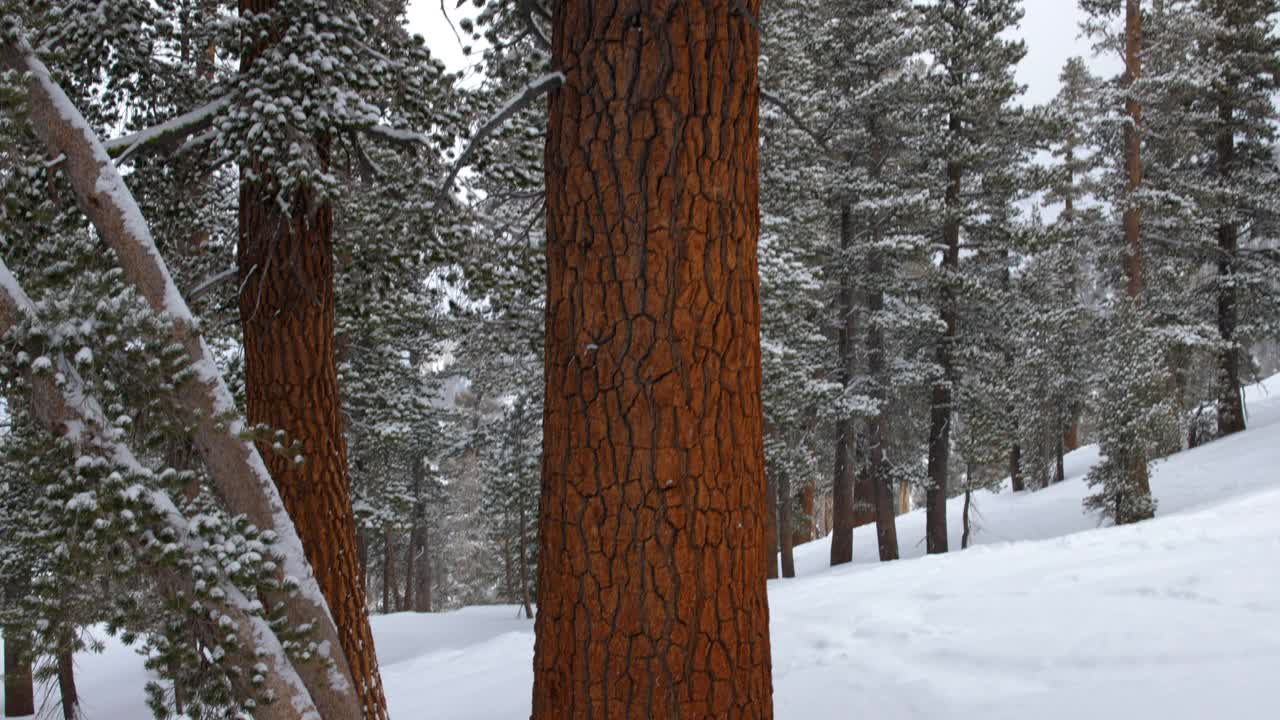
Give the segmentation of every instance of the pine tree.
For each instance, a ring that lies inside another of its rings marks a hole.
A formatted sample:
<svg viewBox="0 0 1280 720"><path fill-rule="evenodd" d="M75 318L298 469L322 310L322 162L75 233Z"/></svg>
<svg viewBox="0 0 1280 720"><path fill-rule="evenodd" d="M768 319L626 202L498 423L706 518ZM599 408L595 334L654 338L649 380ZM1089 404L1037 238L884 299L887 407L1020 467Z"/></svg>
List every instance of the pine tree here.
<svg viewBox="0 0 1280 720"><path fill-rule="evenodd" d="M930 151L943 162L941 180L942 221L936 231L941 243L942 255L937 274L937 307L944 331L936 346L937 374L930 393L931 411L929 440L926 537L928 553L940 553L948 550L946 507L950 470L951 428L962 359L961 305L974 282L982 284L981 273L968 273L961 265L961 243L972 241L988 267L993 258L1008 261L1000 235L1007 235L1007 183L1000 182L1027 143L1009 103L1021 91L1013 77L1013 69L1025 54L1025 46L1002 35L1022 17L1021 3L1005 0L971 4L963 0L939 0L926 8L927 48L936 58L937 68L930 78L933 131L928 139ZM993 209L997 211L995 221L982 225L982 218Z"/></svg>

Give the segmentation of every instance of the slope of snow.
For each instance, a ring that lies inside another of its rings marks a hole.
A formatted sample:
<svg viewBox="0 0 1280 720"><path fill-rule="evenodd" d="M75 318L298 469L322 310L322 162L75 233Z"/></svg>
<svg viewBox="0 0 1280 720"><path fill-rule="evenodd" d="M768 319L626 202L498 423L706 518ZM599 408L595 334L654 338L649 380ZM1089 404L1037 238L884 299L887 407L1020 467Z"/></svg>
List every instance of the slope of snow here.
<svg viewBox="0 0 1280 720"><path fill-rule="evenodd" d="M770 582L776 713L778 718L865 716L887 720L935 718L1074 720L1093 718L1187 720L1273 717L1272 685L1280 669L1280 440L1280 376L1249 390L1251 430L1157 463L1151 483L1160 503L1156 520L1129 527L1103 528L1080 508L1084 475L1098 454L1085 447L1069 458L1067 482L1041 492L978 495L981 517L973 549L922 558L923 513L904 514L898 522L904 556L918 559L875 564L872 532L860 531L855 538L856 564L826 568L827 542L810 543L796 551L800 578ZM392 714L397 719L494 720L528 717L533 627L513 605L429 615L399 614L372 619ZM79 657L79 680L88 719L147 718L141 690L145 677L137 656L113 642L104 655ZM953 548L959 545L959 503L949 506Z"/></svg>

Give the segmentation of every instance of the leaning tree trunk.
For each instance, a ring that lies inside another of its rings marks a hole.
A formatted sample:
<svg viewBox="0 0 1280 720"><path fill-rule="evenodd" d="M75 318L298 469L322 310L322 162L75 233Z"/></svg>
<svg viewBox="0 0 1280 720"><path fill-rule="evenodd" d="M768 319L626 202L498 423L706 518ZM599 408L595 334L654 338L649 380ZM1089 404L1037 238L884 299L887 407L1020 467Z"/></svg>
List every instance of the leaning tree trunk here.
<svg viewBox="0 0 1280 720"><path fill-rule="evenodd" d="M247 412L250 424L264 424L302 446L303 462L272 451L270 439L259 442L259 448L297 530L332 615L367 719L385 718L387 713L361 579L338 386L334 339L335 310L332 207L304 187L294 192L286 212L281 207L271 186L275 168L259 158L241 170L238 248L240 318L243 334ZM240 13L269 13L275 10L278 0L239 0ZM242 51L241 73L252 73L254 62L264 47L252 44ZM311 138L322 162L327 162L328 139Z"/></svg>
<svg viewBox="0 0 1280 720"><path fill-rule="evenodd" d="M946 169L948 182L945 197L946 216L943 228L942 286L940 292L940 311L945 330L936 350L936 358L943 375L932 387L927 467L929 482L926 492L926 547L929 554L948 552L948 541L946 511L952 408L953 381L955 373L953 355L958 329L958 310L954 286L959 269L960 208L963 167L957 160L947 160ZM948 122L952 136L958 136L962 128L961 119L953 113Z"/></svg>
<svg viewBox="0 0 1280 720"><path fill-rule="evenodd" d="M1131 303L1141 304L1144 293L1143 264L1143 250L1141 236L1141 210L1134 198L1143 181L1143 164L1141 150L1142 106L1131 90L1141 76L1142 23L1139 0L1126 0L1125 59L1124 87L1131 92L1124 102L1129 121L1124 128L1128 204L1123 214L1124 237L1126 246L1124 268L1126 276L1126 293ZM1131 486L1135 488L1137 493L1149 499L1151 495L1146 454L1141 447L1134 447L1135 456L1127 460ZM1117 504L1116 524L1135 522L1152 517L1150 512L1136 514L1121 510ZM1130 508L1138 504L1130 502Z"/></svg>
<svg viewBox="0 0 1280 720"><path fill-rule="evenodd" d="M1239 250L1239 229L1233 219L1227 218L1217 228L1218 247L1218 279L1217 324L1223 346L1218 352L1218 397L1217 420L1219 436L1225 436L1246 430L1240 374L1240 350L1237 346L1236 330L1238 322L1237 291L1234 285L1234 263ZM1233 108L1229 100L1222 100L1218 106L1219 126L1216 140L1218 173L1223 186L1229 185L1234 163L1235 149L1233 129Z"/></svg>
<svg viewBox="0 0 1280 720"><path fill-rule="evenodd" d="M555 3L552 62L566 80L551 96L545 164L547 181L546 389L540 548L532 717L536 720L576 718L772 718L771 680L766 583L763 573L765 494L757 244L758 236L758 0L570 2Z"/></svg>
<svg viewBox="0 0 1280 720"><path fill-rule="evenodd" d="M853 420L843 412L839 412L835 423L834 468L832 487L833 511L830 562L832 566L853 561L853 533L855 522L855 470L851 452L853 441ZM855 331L852 283L846 268L840 271L841 282L837 297L837 381L841 389L847 392L852 380L852 337ZM853 227L852 207L847 203L843 203L840 214L840 239L843 261L852 243Z"/></svg>
<svg viewBox="0 0 1280 720"><path fill-rule="evenodd" d="M339 635L294 526L256 448L239 435L240 421L226 422L227 409L236 407L211 351L198 332L192 314L175 285L132 196L98 137L23 39L0 39L0 63L26 76L31 126L53 155L62 159L60 167L74 192L79 205L103 241L116 253L125 276L153 310L167 314L171 338L197 372L176 388L176 398L191 420L191 435L219 495L230 511L244 516L258 528L275 534L281 558L280 575L295 578L299 588L295 593L271 592L263 600L286 610L291 624L311 627L322 652L335 646ZM231 604L225 607L240 642L261 652L263 675L261 684L282 700L260 711L264 718L300 718L317 711L323 716L356 717L359 700L346 679L351 675L344 654L329 653L323 662L290 664L273 631L260 619ZM12 321L26 311L17 306L30 302L20 293L0 293L0 324ZM80 423L95 420L83 416L85 410L62 399L58 418L46 418L50 429L61 435L61 423L74 415ZM181 580L154 568L153 576L161 586L181 586ZM43 393L53 399L59 389L46 387ZM300 688L293 675L295 670L304 686ZM0 274L9 275L1 261Z"/></svg>

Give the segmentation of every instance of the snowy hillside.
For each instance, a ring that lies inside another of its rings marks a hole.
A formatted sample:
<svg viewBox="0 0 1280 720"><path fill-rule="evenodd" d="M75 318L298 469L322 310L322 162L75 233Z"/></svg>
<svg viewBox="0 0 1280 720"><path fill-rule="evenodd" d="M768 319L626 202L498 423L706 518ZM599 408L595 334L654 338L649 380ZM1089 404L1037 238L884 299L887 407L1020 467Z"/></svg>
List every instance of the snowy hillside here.
<svg viewBox="0 0 1280 720"><path fill-rule="evenodd" d="M1271 690L1280 667L1280 438L1280 375L1249 391L1251 430L1156 464L1151 485L1160 503L1157 520L1130 527L1096 529L1097 519L1082 513L1083 476L1097 451L1089 447L1071 455L1066 483L1038 493L979 495L978 546L967 551L882 565L869 562L874 552L869 531L855 537L858 564L827 570L825 542L798 549L799 579L775 581L770 588L777 718L853 716L898 718L1179 719L1275 717ZM468 609L449 614L376 616L373 621L393 716L399 719L502 720L528 716L533 624L505 606ZM79 679L89 719L144 718L141 662L117 643L103 655L79 658ZM898 519L904 557L922 555L923 514L914 512ZM949 508L953 547L959 547L959 503Z"/></svg>

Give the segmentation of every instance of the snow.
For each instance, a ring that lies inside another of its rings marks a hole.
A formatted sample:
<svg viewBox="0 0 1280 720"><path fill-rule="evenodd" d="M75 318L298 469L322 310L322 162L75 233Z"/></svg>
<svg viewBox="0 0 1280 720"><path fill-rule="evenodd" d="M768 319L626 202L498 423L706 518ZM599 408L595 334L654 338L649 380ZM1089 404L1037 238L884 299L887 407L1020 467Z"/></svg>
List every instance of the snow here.
<svg viewBox="0 0 1280 720"><path fill-rule="evenodd" d="M813 542L796 550L800 578L770 582L776 716L780 719L861 715L890 720L937 717L1044 720L1094 718L1185 720L1269 717L1273 680L1280 665L1280 476L1280 380L1279 376L1248 390L1251 430L1163 460L1153 469L1152 484L1160 504L1157 519L1134 526L1097 528L1097 519L1080 511L1084 475L1098 454L1085 447L1068 457L1066 482L1042 492L979 494L975 548L923 558L923 516L917 511L898 518L904 561L874 563L871 531L856 532L854 565L826 568L827 542ZM428 615L406 613L372 618L392 717L484 720L528 717L533 627L515 606L492 606ZM105 655L77 658L87 718L145 717L142 662L117 642L109 641ZM949 507L953 547L959 548L959 502Z"/></svg>

